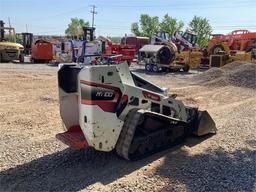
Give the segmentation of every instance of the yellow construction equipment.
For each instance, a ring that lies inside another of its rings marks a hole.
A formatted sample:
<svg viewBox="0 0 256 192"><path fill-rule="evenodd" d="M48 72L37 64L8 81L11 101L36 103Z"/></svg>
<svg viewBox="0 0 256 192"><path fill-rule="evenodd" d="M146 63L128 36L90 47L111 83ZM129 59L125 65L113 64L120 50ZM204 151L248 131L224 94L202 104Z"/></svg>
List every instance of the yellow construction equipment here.
<svg viewBox="0 0 256 192"><path fill-rule="evenodd" d="M252 52L238 51L240 52L233 53L233 55L224 52L221 54L216 54L210 55L210 58L209 67L222 67L224 65L234 61L253 61L254 59L253 52Z"/></svg>
<svg viewBox="0 0 256 192"><path fill-rule="evenodd" d="M16 38L15 29L10 27L4 27L4 22L2 21L0 21L0 62L7 62L15 60L20 60L20 62L24 62L24 58L23 54L24 48L21 44L17 43L16 42ZM8 32L7 33L7 34L4 33Z"/></svg>

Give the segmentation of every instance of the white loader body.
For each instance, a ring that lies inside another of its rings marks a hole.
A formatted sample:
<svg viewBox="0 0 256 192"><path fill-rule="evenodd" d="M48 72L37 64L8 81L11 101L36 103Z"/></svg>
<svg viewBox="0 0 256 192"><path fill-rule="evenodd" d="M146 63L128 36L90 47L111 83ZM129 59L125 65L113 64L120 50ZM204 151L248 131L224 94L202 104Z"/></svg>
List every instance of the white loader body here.
<svg viewBox="0 0 256 192"><path fill-rule="evenodd" d="M129 71L127 63L116 65L106 65L86 66L82 67L64 65L59 71L59 86L60 114L69 138L57 137L65 143L72 146L68 140L75 140L76 143L84 140L82 146L89 146L101 151L110 151L116 148L117 144L123 143L119 140L126 138L119 135L132 124L131 112L139 110L143 117L141 110L145 111L145 118L153 121L149 127L152 125L151 129L147 130L143 128L145 134L156 134L158 130L164 129L160 134L174 135L167 140L170 142L180 135L184 136L187 134L183 125L188 125L197 120L197 109L184 106L182 102L177 100L172 96L167 96L165 90L147 81L141 77ZM168 132L163 126L173 129ZM179 124L180 129L175 128L175 124ZM122 155L126 158L129 159L128 155ZM135 128L134 126L132 135L134 135ZM209 133L208 128L205 134ZM161 125L161 121L166 123ZM161 137L156 139L161 141ZM129 143L133 142L130 138ZM174 128L179 130L175 132ZM192 131L198 131L197 128ZM81 130L81 135L78 131Z"/></svg>

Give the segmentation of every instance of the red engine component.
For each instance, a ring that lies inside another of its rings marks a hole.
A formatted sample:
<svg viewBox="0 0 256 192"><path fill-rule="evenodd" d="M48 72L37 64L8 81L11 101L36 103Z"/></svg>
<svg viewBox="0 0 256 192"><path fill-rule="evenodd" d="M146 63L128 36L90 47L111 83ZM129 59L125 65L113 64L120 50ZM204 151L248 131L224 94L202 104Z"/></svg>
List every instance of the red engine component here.
<svg viewBox="0 0 256 192"><path fill-rule="evenodd" d="M145 45L150 44L150 38L146 37L132 36L125 37L127 36L123 37L121 40L121 44L123 45L127 45L134 46L136 53L138 53L140 48L141 48Z"/></svg>
<svg viewBox="0 0 256 192"><path fill-rule="evenodd" d="M112 60L115 62L119 63L125 61L127 61L129 65L131 63L135 56L136 51L135 47L131 45L113 44L111 40L109 38L103 37L101 35L100 39L104 42L105 42L105 51L104 55L106 56L110 56L117 55L117 57L114 57Z"/></svg>

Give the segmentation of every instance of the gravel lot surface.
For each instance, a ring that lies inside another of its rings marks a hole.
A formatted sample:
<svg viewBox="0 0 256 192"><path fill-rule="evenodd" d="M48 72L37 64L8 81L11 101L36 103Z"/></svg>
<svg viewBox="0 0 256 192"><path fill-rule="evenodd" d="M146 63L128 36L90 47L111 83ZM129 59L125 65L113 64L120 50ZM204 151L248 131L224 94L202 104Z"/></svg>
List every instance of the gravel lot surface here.
<svg viewBox="0 0 256 192"><path fill-rule="evenodd" d="M215 72L190 71L190 73L148 74L138 67L133 67L134 71L157 84L169 88L170 94L176 93L179 99L190 105L196 105L203 109L207 109L215 121L219 132L212 137L206 138L192 137L183 145L164 151L139 161L129 162L120 158L113 152L108 153L98 152L92 149L76 150L71 149L55 139L55 134L63 131L58 109L57 77L56 76L57 68L44 65L18 64L0 64L0 191L132 191L256 191L256 91L254 87L256 82L256 72L255 67L248 64L244 65L233 72L227 70L232 70L232 66L221 69L210 69ZM204 79L206 73L211 73L215 78Z"/></svg>

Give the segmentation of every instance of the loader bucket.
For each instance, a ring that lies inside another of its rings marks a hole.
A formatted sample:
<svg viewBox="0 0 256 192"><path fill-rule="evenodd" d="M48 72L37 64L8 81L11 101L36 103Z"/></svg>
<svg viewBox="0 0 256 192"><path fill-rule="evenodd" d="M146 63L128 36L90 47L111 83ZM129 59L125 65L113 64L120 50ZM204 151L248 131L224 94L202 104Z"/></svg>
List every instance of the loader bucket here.
<svg viewBox="0 0 256 192"><path fill-rule="evenodd" d="M201 136L209 134L215 134L217 130L215 123L207 111L199 111L197 121L198 119L197 127L196 131L195 131L192 133L198 136Z"/></svg>

